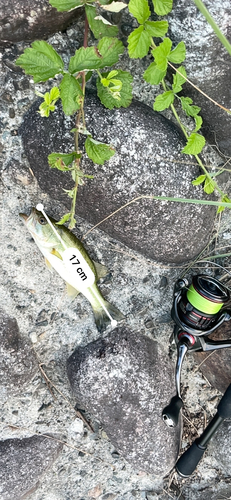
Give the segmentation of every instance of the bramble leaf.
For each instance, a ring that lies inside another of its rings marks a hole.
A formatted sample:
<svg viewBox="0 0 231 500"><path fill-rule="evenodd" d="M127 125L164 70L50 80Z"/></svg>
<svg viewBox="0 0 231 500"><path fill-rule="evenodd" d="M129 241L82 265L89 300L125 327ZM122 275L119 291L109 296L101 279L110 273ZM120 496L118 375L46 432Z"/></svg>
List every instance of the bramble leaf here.
<svg viewBox="0 0 231 500"><path fill-rule="evenodd" d="M215 184L213 180L207 176L206 177L204 184L204 188L203 188L206 193L208 194L212 194L215 188Z"/></svg>
<svg viewBox="0 0 231 500"><path fill-rule="evenodd" d="M62 225L66 223L70 218L71 217L71 213L68 213L64 215L60 221L56 222L57 225Z"/></svg>
<svg viewBox="0 0 231 500"><path fill-rule="evenodd" d="M96 7L89 5L85 4L85 9L88 21L90 28L94 35L96 39L99 39L105 36L111 37L115 37L118 33L118 27L110 24L105 24L102 20L98 19L96 19L97 15Z"/></svg>
<svg viewBox="0 0 231 500"><path fill-rule="evenodd" d="M231 199L229 199L229 198L226 194L224 195L223 195L221 200L222 202L231 203ZM224 211L225 207L221 206L219 207L218 208L217 213L220 213Z"/></svg>
<svg viewBox="0 0 231 500"><path fill-rule="evenodd" d="M32 43L31 48L27 48L21 56L16 60L15 64L23 68L26 74L32 75L35 83L46 81L50 78L53 78L57 73L62 73L64 66L63 60L50 44L44 41L36 41Z"/></svg>
<svg viewBox="0 0 231 500"><path fill-rule="evenodd" d="M93 47L88 47L86 48L82 47L76 51L74 56L70 58L69 69L70 74L74 74L84 70L90 70L99 68L101 64L102 58L97 48L92 46Z"/></svg>
<svg viewBox="0 0 231 500"><path fill-rule="evenodd" d="M205 181L206 177L205 173L204 175L202 175L198 176L195 180L192 181L192 185L196 186L201 184Z"/></svg>
<svg viewBox="0 0 231 500"><path fill-rule="evenodd" d="M187 77L185 68L182 66L181 65L178 69L183 76L181 76L177 71L173 76L173 83L172 88L174 93L178 93L182 90L182 86L185 82Z"/></svg>
<svg viewBox="0 0 231 500"><path fill-rule="evenodd" d="M182 153L194 155L198 155L202 150L205 144L205 138L201 135L193 132L189 137L187 143L185 147L183 148Z"/></svg>
<svg viewBox="0 0 231 500"><path fill-rule="evenodd" d="M170 90L171 91L167 91L162 94L158 95L155 100L153 107L155 111L161 111L169 107L174 101L174 93Z"/></svg>
<svg viewBox="0 0 231 500"><path fill-rule="evenodd" d="M203 121L202 117L198 115L194 116L195 121L196 125L196 126L193 132L197 132L201 128Z"/></svg>
<svg viewBox="0 0 231 500"><path fill-rule="evenodd" d="M80 0L49 0L49 3L54 7L60 12L67 11L69 11L76 8L77 7L81 7L84 3L84 1Z"/></svg>
<svg viewBox="0 0 231 500"><path fill-rule="evenodd" d="M161 71L157 66L155 62L154 62L152 63L151 63L144 73L143 77L145 80L146 81L152 85L156 85L160 83L163 78L164 78L166 74L166 69L165 71Z"/></svg>
<svg viewBox="0 0 231 500"><path fill-rule="evenodd" d="M166 21L146 21L144 24L145 28L145 32L146 30L148 32L150 36L155 37L163 37L166 33L168 30L168 22Z"/></svg>
<svg viewBox="0 0 231 500"><path fill-rule="evenodd" d="M151 42L151 38L147 31L144 30L144 27L145 26L141 25L130 34L128 38L128 50L130 58L142 58L146 56L149 50L149 49Z"/></svg>
<svg viewBox="0 0 231 500"><path fill-rule="evenodd" d="M147 0L130 0L129 4L128 5L129 12L136 18L139 24L142 24L150 17L151 13Z"/></svg>
<svg viewBox="0 0 231 500"><path fill-rule="evenodd" d="M194 117L200 112L201 108L192 104L193 102L191 98L187 97L180 97L182 108L186 113L189 117L190 116Z"/></svg>
<svg viewBox="0 0 231 500"><path fill-rule="evenodd" d="M152 52L153 55L156 63L158 67L161 71L165 71L167 69L168 57L170 53L172 44L172 42L169 38L165 38L163 42L158 45Z"/></svg>
<svg viewBox="0 0 231 500"><path fill-rule="evenodd" d="M119 12L123 9L127 7L127 4L123 2L119 1L112 1L110 4L106 5L101 5L101 8L107 11L112 12Z"/></svg>
<svg viewBox="0 0 231 500"><path fill-rule="evenodd" d="M81 87L79 83L73 76L69 74L65 74L61 82L60 87L60 95L62 102L63 110L66 115L69 116L75 113L80 107L80 100L83 95Z"/></svg>
<svg viewBox="0 0 231 500"><path fill-rule="evenodd" d="M153 0L154 9L157 15L163 16L167 14L172 10L172 6L173 0Z"/></svg>
<svg viewBox="0 0 231 500"><path fill-rule="evenodd" d="M49 154L48 159L48 163L51 168L57 168L56 165L57 162L60 158L66 167L67 167L76 159L81 157L81 154L77 154L76 152L66 153L54 153L56 152ZM68 167L67 170L69 170Z"/></svg>
<svg viewBox="0 0 231 500"><path fill-rule="evenodd" d="M168 57L168 60L172 62L172 63L179 64L184 61L186 54L186 49L185 44L182 40L171 52Z"/></svg>
<svg viewBox="0 0 231 500"><path fill-rule="evenodd" d="M55 109L55 104L58 99L59 99L60 95L60 93L58 87L53 87L50 92L46 92L44 96L41 92L37 92L35 93L44 99L44 101L40 104L39 108L39 112L42 117L49 117L50 113L50 111L54 111Z"/></svg>
<svg viewBox="0 0 231 500"><path fill-rule="evenodd" d="M100 40L98 44L97 49L101 57L100 66L98 67L103 68L107 66L111 66L117 63L119 59L119 55L123 53L124 51L124 47L121 41L116 38L113 38L105 37Z"/></svg>
<svg viewBox="0 0 231 500"><path fill-rule="evenodd" d="M132 98L132 83L133 79L132 75L128 72L120 70L118 70L116 76L119 81L122 82L122 87L120 91L119 90L119 94L120 100L116 99L115 93L111 92L109 87L105 88L101 82L99 76L96 83L97 87L97 93L102 103L106 108L110 109L123 107L127 107L131 104ZM101 73L103 78L108 78L110 72L105 73Z"/></svg>
<svg viewBox="0 0 231 500"><path fill-rule="evenodd" d="M85 146L86 152L88 156L94 163L102 165L106 161L110 159L115 153L115 149L111 146L100 142L95 140L91 137L87 137L86 141L85 142Z"/></svg>

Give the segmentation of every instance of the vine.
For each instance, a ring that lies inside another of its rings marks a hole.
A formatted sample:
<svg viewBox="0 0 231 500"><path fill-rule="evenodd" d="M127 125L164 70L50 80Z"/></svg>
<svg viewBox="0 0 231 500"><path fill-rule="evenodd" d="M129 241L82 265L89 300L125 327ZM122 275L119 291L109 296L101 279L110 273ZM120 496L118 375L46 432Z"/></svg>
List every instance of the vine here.
<svg viewBox="0 0 231 500"><path fill-rule="evenodd" d="M81 168L81 160L83 153L79 148L79 134L85 135L84 145L86 154L94 163L102 165L115 154L114 146L97 141L86 128L84 109L86 83L95 71L97 77L96 84L98 96L104 106L109 109L129 106L132 100L132 75L127 71L112 68L119 60L120 55L124 53L124 46L117 37L118 27L111 24L101 15L102 11L118 12L128 6L120 1L102 0L95 2L91 0L50 0L50 4L59 11L68 11L76 8L85 7L85 25L83 46L77 50L71 58L67 70L61 57L50 44L44 41L34 41L17 60L16 64L23 68L26 74L32 75L35 83L45 82L54 77L61 76L61 83L44 94L36 92L43 100L39 107L39 112L42 117L48 117L55 109L57 101L61 100L64 114L68 116L76 114L75 127L71 131L74 135L74 149L68 153L51 153L48 157L49 166L71 174L74 184L71 190L64 190L71 199L71 209L58 223L63 224L69 221L69 228L73 229L76 223L75 214L78 186L84 184L86 178L90 179L94 176L86 174ZM154 10L159 20L152 20L151 11L147 0L129 0L128 10L135 18L139 26L128 36L128 53L130 58L143 58L151 51L153 60L144 73L143 78L151 85L162 85L163 92L156 97L153 107L156 112L170 108L186 139L186 144L181 153L194 156L203 173L192 182L193 185L203 184L204 191L208 194L218 191L221 201L218 212L229 206L231 202L227 194L222 191L216 181L216 177L219 173L209 173L199 156L206 142L200 131L202 124L199 107L193 104L192 99L181 94L184 83L188 80L185 68L181 65L186 56L185 42L181 41L176 47L172 49L172 41L166 35L168 31L168 23L166 19L160 19L159 16L164 16L172 10L172 0L153 0ZM194 120L193 128L187 126L182 122L175 106L177 100L187 117ZM88 46L89 29L98 41L96 46ZM171 85L166 77L169 66L174 71Z"/></svg>

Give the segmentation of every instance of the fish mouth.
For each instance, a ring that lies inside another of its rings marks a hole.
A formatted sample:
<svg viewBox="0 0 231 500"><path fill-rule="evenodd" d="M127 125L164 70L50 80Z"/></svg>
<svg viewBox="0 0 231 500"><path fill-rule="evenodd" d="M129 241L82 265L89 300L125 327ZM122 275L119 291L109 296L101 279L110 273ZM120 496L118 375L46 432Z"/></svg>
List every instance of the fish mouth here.
<svg viewBox="0 0 231 500"><path fill-rule="evenodd" d="M19 213L19 217L25 221L23 222L27 222L29 217L27 214L23 213Z"/></svg>

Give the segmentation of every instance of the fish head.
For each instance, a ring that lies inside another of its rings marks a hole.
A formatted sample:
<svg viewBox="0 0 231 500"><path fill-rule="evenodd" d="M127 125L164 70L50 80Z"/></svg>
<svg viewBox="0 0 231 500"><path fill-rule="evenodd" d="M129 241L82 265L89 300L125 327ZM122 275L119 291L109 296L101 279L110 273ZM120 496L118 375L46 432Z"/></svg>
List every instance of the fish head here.
<svg viewBox="0 0 231 500"><path fill-rule="evenodd" d="M53 236L54 238L54 234L44 215L35 208L32 208L30 215L23 213L18 214L25 224L27 228L37 243L40 242L41 244L44 243L48 242Z"/></svg>

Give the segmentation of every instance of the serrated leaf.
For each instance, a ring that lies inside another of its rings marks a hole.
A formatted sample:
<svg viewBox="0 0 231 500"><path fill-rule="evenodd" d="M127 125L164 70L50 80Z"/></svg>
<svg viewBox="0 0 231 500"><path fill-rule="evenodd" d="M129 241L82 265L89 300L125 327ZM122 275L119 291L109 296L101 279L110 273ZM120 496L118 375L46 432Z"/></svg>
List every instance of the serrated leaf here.
<svg viewBox="0 0 231 500"><path fill-rule="evenodd" d="M187 143L185 147L183 148L182 153L194 155L198 155L202 150L205 144L205 138L201 135L193 132L189 137Z"/></svg>
<svg viewBox="0 0 231 500"><path fill-rule="evenodd" d="M212 194L213 193L215 188L215 184L213 180L210 178L206 176L206 179L205 180L203 190L204 188L205 193L210 194Z"/></svg>
<svg viewBox="0 0 231 500"><path fill-rule="evenodd" d="M35 83L46 81L50 78L52 78L57 74L63 72L64 64L62 58L58 54L51 45L44 41L36 41L32 43L31 48L27 48L21 56L16 60L15 64L23 68L26 74L32 75Z"/></svg>
<svg viewBox="0 0 231 500"><path fill-rule="evenodd" d="M185 82L187 77L185 68L182 66L181 66L178 68L181 74L181 75L177 72L173 75L173 83L172 88L174 93L177 93L181 91L182 90L182 86ZM184 76L181 76L182 74Z"/></svg>
<svg viewBox="0 0 231 500"><path fill-rule="evenodd" d="M167 14L172 10L172 6L173 0L153 0L154 9L157 15L163 16Z"/></svg>
<svg viewBox="0 0 231 500"><path fill-rule="evenodd" d="M184 61L184 60L186 56L186 49L185 44L182 40L169 55L168 58L168 60L172 62L172 63L179 64Z"/></svg>
<svg viewBox="0 0 231 500"><path fill-rule="evenodd" d="M88 156L94 163L102 165L106 161L110 159L115 153L115 149L108 145L97 141L90 137L87 137L86 141L85 142L85 146L86 152Z"/></svg>
<svg viewBox="0 0 231 500"><path fill-rule="evenodd" d="M200 112L201 108L192 104L193 102L191 98L187 97L180 97L182 108L186 113L189 116L194 117Z"/></svg>
<svg viewBox="0 0 231 500"><path fill-rule="evenodd" d="M154 62L152 63L151 63L144 73L143 77L145 80L146 81L152 85L156 85L160 83L163 78L164 78L166 74L166 69L165 71L161 71L157 66L155 62Z"/></svg>
<svg viewBox="0 0 231 500"><path fill-rule="evenodd" d="M158 67L161 71L165 71L167 68L168 61L168 57L170 53L172 44L171 40L169 38L165 38L163 42L159 44L159 46L155 48L152 52L153 56Z"/></svg>
<svg viewBox="0 0 231 500"><path fill-rule="evenodd" d="M127 4L123 2L119 1L112 1L110 4L106 5L101 5L101 8L105 10L110 12L114 12L118 13L119 12L128 6L127 5Z"/></svg>
<svg viewBox="0 0 231 500"><path fill-rule="evenodd" d="M166 33L168 30L168 22L166 21L146 21L144 25L145 27L145 31L147 31L151 37L163 37Z"/></svg>
<svg viewBox="0 0 231 500"><path fill-rule="evenodd" d="M136 18L139 24L143 24L150 16L151 14L147 0L130 0L129 4L128 5L129 12Z"/></svg>
<svg viewBox="0 0 231 500"><path fill-rule="evenodd" d="M83 95L82 90L79 83L73 76L69 74L65 74L60 84L60 95L62 102L63 110L66 115L69 116L75 113L80 107L80 100Z"/></svg>
<svg viewBox="0 0 231 500"><path fill-rule="evenodd" d="M57 87L53 87L50 91L50 102L54 101L58 101L57 100L60 96L59 88Z"/></svg>
<svg viewBox="0 0 231 500"><path fill-rule="evenodd" d="M198 115L194 116L194 117L196 125L195 130L194 128L194 132L197 132L201 128L203 121L202 117Z"/></svg>
<svg viewBox="0 0 231 500"><path fill-rule="evenodd" d="M51 168L56 168L56 165L55 165L58 160L61 159L66 166L70 165L74 160L81 157L81 155L76 153L77 152L65 153L54 153L56 152L52 153L48 156L48 163Z"/></svg>
<svg viewBox="0 0 231 500"><path fill-rule="evenodd" d="M132 101L132 83L133 79L132 75L128 72L120 70L118 70L117 77L122 83L122 87L120 91L120 100L116 100L113 96L109 89L104 87L101 82L100 78L98 78L96 83L97 87L97 93L99 98L104 106L109 109L124 107L128 107ZM102 73L102 77L108 78L107 77L109 73Z"/></svg>
<svg viewBox="0 0 231 500"><path fill-rule="evenodd" d="M100 66L98 67L103 68L107 66L111 66L115 64L119 61L119 55L121 55L124 51L124 47L121 41L116 38L103 37L99 42L97 48L101 57Z"/></svg>
<svg viewBox="0 0 231 500"><path fill-rule="evenodd" d="M142 25L141 25L130 34L128 38L128 50L130 58L141 58L145 57L148 53L151 42L151 38L147 31L144 30L144 26Z"/></svg>
<svg viewBox="0 0 231 500"><path fill-rule="evenodd" d="M56 222L57 225L62 225L66 223L70 219L71 215L71 213L68 213L64 215L60 221Z"/></svg>
<svg viewBox="0 0 231 500"><path fill-rule="evenodd" d="M174 101L174 93L171 91L167 91L162 94L158 95L155 100L153 107L155 111L161 111L168 108Z"/></svg>
<svg viewBox="0 0 231 500"><path fill-rule="evenodd" d="M99 53L98 49L97 48L92 46L93 47L85 47L87 48L81 47L80 49L76 50L75 55L70 59L69 68L69 73L74 74L84 70L90 70L99 68L101 63L102 57Z"/></svg>
<svg viewBox="0 0 231 500"><path fill-rule="evenodd" d="M202 175L198 176L195 180L192 181L192 185L194 185L194 186L202 184L205 180L206 179L206 175Z"/></svg>
<svg viewBox="0 0 231 500"><path fill-rule="evenodd" d="M67 11L69 11L76 8L77 7L81 7L84 3L84 1L80 0L49 0L49 3L54 7L60 12Z"/></svg>
<svg viewBox="0 0 231 500"><path fill-rule="evenodd" d="M105 24L102 20L96 19L97 15L96 7L88 5L85 5L85 10L90 28L94 35L96 39L99 39L105 36L110 37L115 37L118 33L118 27L113 25L107 24Z"/></svg>

